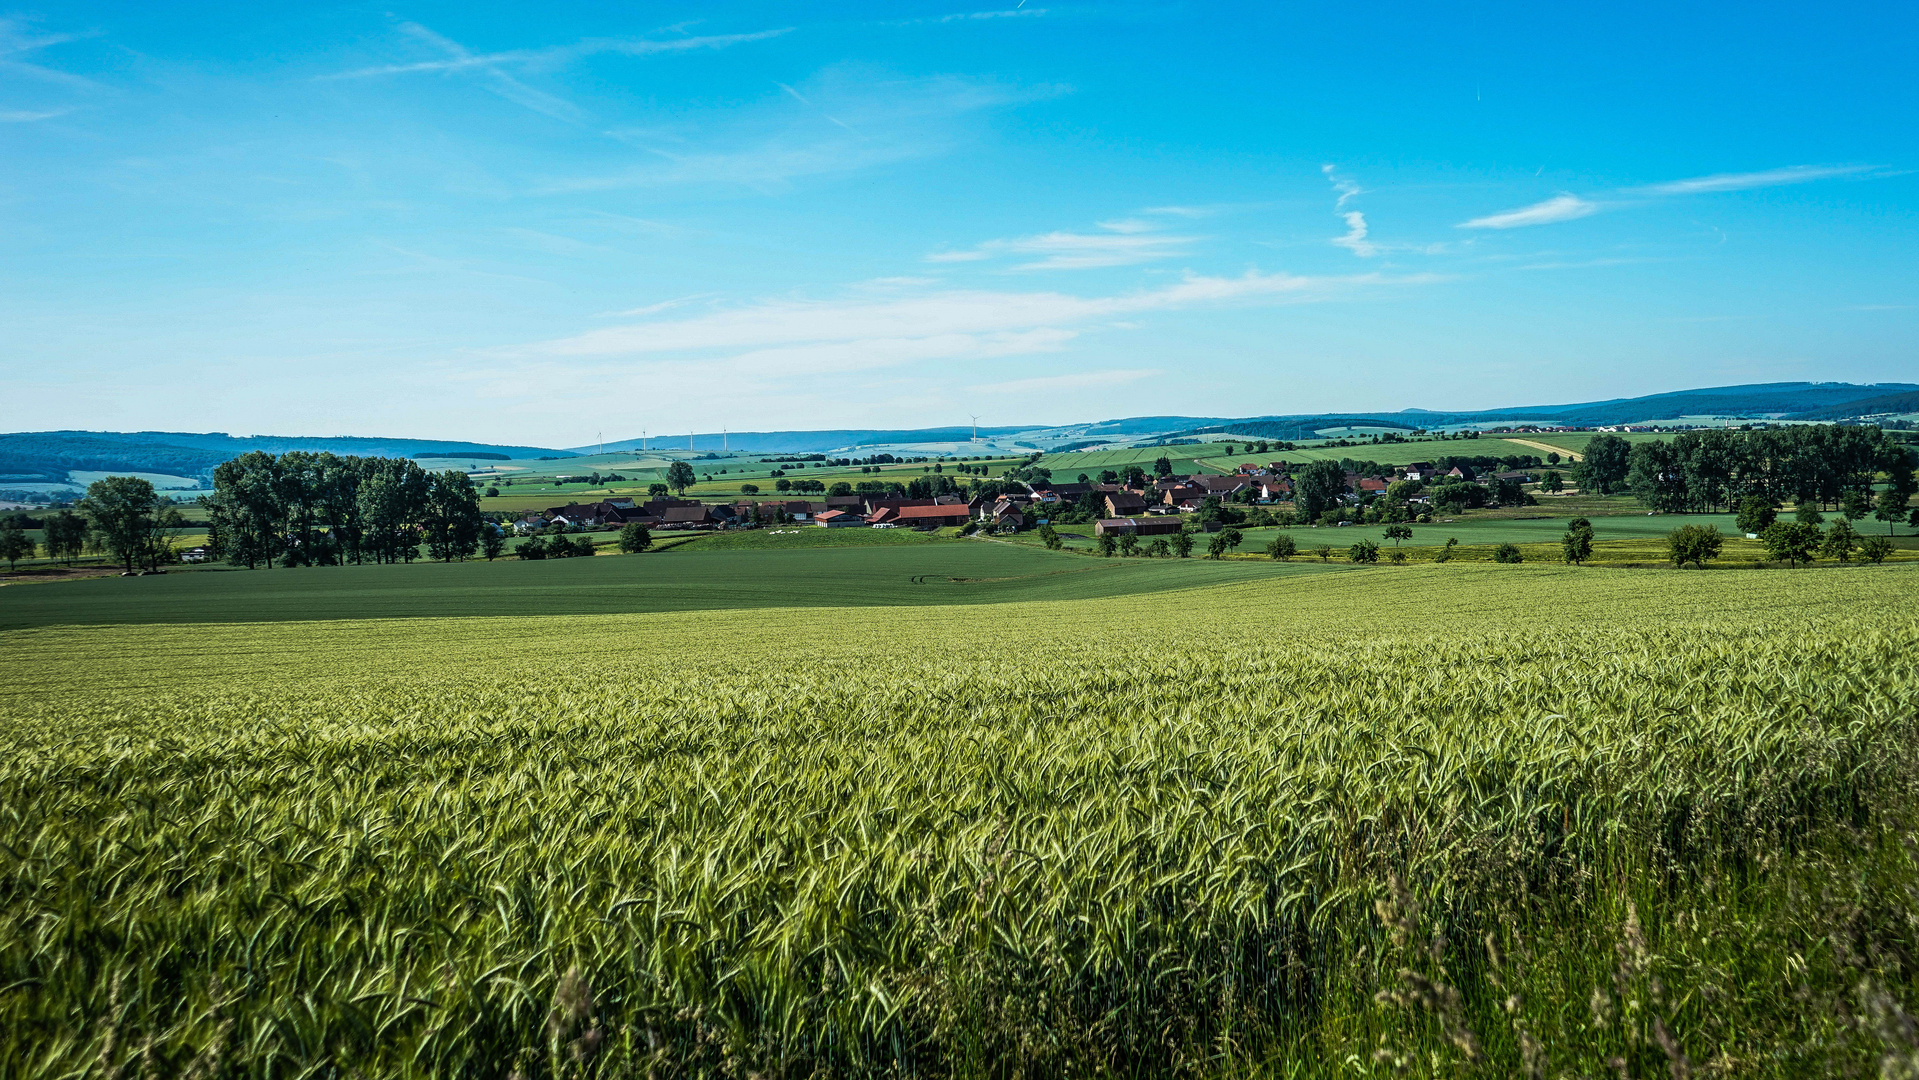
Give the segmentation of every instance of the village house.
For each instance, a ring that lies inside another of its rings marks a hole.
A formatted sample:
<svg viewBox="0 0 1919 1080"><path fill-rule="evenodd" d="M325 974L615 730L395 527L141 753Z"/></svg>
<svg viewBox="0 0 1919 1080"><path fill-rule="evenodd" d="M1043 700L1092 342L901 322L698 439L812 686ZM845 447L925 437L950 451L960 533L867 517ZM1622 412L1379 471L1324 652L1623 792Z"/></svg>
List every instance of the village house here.
<svg viewBox="0 0 1919 1080"><path fill-rule="evenodd" d="M1207 494L1229 498L1248 488L1251 482L1246 478L1236 475L1215 476L1211 475L1199 475L1189 478L1192 484L1204 488Z"/></svg>
<svg viewBox="0 0 1919 1080"><path fill-rule="evenodd" d="M661 528L672 530L712 528L720 523L719 519L706 507L702 505L668 507L661 515Z"/></svg>
<svg viewBox="0 0 1919 1080"><path fill-rule="evenodd" d="M969 519L968 508L964 505L934 505L906 507L884 512L892 515L887 520L898 525L917 528L957 527L965 525Z"/></svg>
<svg viewBox="0 0 1919 1080"><path fill-rule="evenodd" d="M876 494L863 497L866 514L870 514L884 508L898 509L909 506L925 506L936 505L936 499L912 499L901 496L881 495Z"/></svg>
<svg viewBox="0 0 1919 1080"><path fill-rule="evenodd" d="M1283 475L1268 475L1255 482L1256 495L1260 500L1268 502L1292 498L1292 482Z"/></svg>
<svg viewBox="0 0 1919 1080"><path fill-rule="evenodd" d="M1145 499L1140 495L1130 492L1120 492L1107 495L1104 501L1105 506L1110 517L1117 519L1143 514L1147 506Z"/></svg>
<svg viewBox="0 0 1919 1080"><path fill-rule="evenodd" d="M1404 478L1408 480L1423 481L1431 481L1437 474L1437 470L1431 462L1416 462L1406 467Z"/></svg>
<svg viewBox="0 0 1919 1080"><path fill-rule="evenodd" d="M861 527L868 524L862 516L841 509L829 509L814 517L814 524L829 528L854 527Z"/></svg>

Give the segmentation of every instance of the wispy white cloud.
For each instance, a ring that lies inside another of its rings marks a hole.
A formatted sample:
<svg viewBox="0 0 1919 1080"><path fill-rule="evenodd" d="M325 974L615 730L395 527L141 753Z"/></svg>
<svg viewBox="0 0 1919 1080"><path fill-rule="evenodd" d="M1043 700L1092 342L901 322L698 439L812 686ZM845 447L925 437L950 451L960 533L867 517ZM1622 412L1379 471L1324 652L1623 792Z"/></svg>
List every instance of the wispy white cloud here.
<svg viewBox="0 0 1919 1080"><path fill-rule="evenodd" d="M29 123L58 117L74 111L70 108L58 108L54 109L34 110L0 109L0 123Z"/></svg>
<svg viewBox="0 0 1919 1080"><path fill-rule="evenodd" d="M1018 7L1014 9L993 10L950 14L938 18L939 22L948 22L1043 16L1048 13L1048 9L1036 7L1030 8Z"/></svg>
<svg viewBox="0 0 1919 1080"><path fill-rule="evenodd" d="M1054 343L1088 325L1136 314L1236 303L1283 304L1322 302L1388 289L1428 285L1449 279L1434 275L1360 275L1317 277L1250 271L1237 277L1192 275L1161 288L1102 296L1085 296L1049 291L1036 292L943 290L888 297L829 300L775 300L679 319L657 319L591 331L514 350L519 353L555 356L634 356L720 350L778 348L859 342L954 340L960 337L1023 334L1041 331L1054 337L1005 339L1020 348L1042 341Z"/></svg>
<svg viewBox="0 0 1919 1080"><path fill-rule="evenodd" d="M1751 172L1715 174L1622 189L1616 193L1619 198L1602 204L1567 193L1526 207L1463 222L1459 227L1501 229L1548 224L1578 219L1606 210L1654 199L1747 190L1804 183L1874 173L1886 175L1880 167L1868 165L1816 166L1807 165Z"/></svg>
<svg viewBox="0 0 1919 1080"><path fill-rule="evenodd" d="M16 18L0 17L0 71L71 88L92 90L99 89L99 84L90 79L55 68L23 59L27 55L48 48L97 36L97 32L75 33L37 33L32 30L28 21ZM42 110L12 110L16 112L34 113Z"/></svg>
<svg viewBox="0 0 1919 1080"><path fill-rule="evenodd" d="M419 23L407 22L400 25L401 32L440 54L429 59L368 67L321 76L325 79L354 79L422 73L454 74L468 71L484 79L488 90L505 99L542 114L571 123L583 123L585 111L559 95L534 88L513 74L556 69L581 58L601 54L644 56L685 51L718 49L789 34L791 27L746 33L669 38L593 38L558 46L477 53Z"/></svg>
<svg viewBox="0 0 1919 1080"><path fill-rule="evenodd" d="M1339 175L1332 164L1322 164L1322 171L1339 195L1335 205L1335 210L1342 210L1348 201L1363 193L1363 189L1355 182Z"/></svg>
<svg viewBox="0 0 1919 1080"><path fill-rule="evenodd" d="M899 27L1029 17L1038 17L1048 14L1048 8L1020 6L1012 9L1005 9L950 13L945 15L888 21L880 25Z"/></svg>
<svg viewBox="0 0 1919 1080"><path fill-rule="evenodd" d="M1377 254L1379 247L1367 239L1369 230L1363 212L1349 211L1342 215L1348 226L1348 233L1331 241L1336 245L1346 248L1361 257L1371 257Z"/></svg>
<svg viewBox="0 0 1919 1080"><path fill-rule="evenodd" d="M1474 219L1461 223L1460 228L1475 228L1506 229L1542 225L1578 219L1598 212L1600 205L1570 194L1562 194L1526 207Z"/></svg>
<svg viewBox="0 0 1919 1080"><path fill-rule="evenodd" d="M1627 189L1627 193L1670 196L1747 190L1804 183L1848 176L1874 171L1876 167L1867 165L1842 166L1796 166L1753 172L1716 174Z"/></svg>
<svg viewBox="0 0 1919 1080"><path fill-rule="evenodd" d="M752 32L663 39L643 38L591 38L565 45L475 53L418 23L401 24L402 33L440 49L446 55L424 60L373 66L332 74L323 78L343 79L426 72L441 72L492 68L553 69L584 57L602 54L637 56L723 48L782 36L793 31L793 26Z"/></svg>
<svg viewBox="0 0 1919 1080"><path fill-rule="evenodd" d="M1035 377L973 386L966 388L970 392L997 394L1019 394L1046 393L1126 385L1162 374L1163 369L1115 369L1110 370Z"/></svg>
<svg viewBox="0 0 1919 1080"><path fill-rule="evenodd" d="M758 105L731 107L722 112L681 117L656 126L612 129L607 134L644 152L644 159L630 167L597 175L555 178L539 186L543 192L576 192L692 183L771 188L805 177L838 175L884 165L942 155L969 140L977 115L1067 92L1059 86L1018 86L987 80L946 77L903 79L852 66L827 70L800 87L782 87Z"/></svg>
<svg viewBox="0 0 1919 1080"><path fill-rule="evenodd" d="M1005 256L1037 256L1034 260L1017 264L1015 270L1077 269L1131 265L1185 254L1197 237L1158 233L1156 224L1134 218L1098 223L1102 233L1082 233L1058 231L1025 237L990 240L970 249L935 252L926 257L929 262L948 263L977 261Z"/></svg>
<svg viewBox="0 0 1919 1080"><path fill-rule="evenodd" d="M1349 201L1363 194L1363 189L1351 179L1341 176L1332 164L1323 164L1321 170L1338 194L1333 211L1346 222L1347 231L1344 235L1331 239L1333 244L1347 249L1358 257L1367 258L1376 256L1381 249L1380 245L1368 239L1369 227L1363 212L1345 209Z"/></svg>

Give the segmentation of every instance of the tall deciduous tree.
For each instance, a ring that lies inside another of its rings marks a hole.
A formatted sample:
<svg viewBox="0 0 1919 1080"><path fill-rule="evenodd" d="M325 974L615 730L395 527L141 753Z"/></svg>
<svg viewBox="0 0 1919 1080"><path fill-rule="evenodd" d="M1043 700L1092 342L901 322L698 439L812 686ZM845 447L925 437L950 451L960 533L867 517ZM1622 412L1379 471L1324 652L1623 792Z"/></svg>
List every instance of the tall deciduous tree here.
<svg viewBox="0 0 1919 1080"><path fill-rule="evenodd" d="M61 560L70 565L84 550L88 527L85 519L67 510L62 510L57 514L46 517L44 524L44 544L48 558Z"/></svg>
<svg viewBox="0 0 1919 1080"><path fill-rule="evenodd" d="M1568 529L1562 538L1562 556L1568 564L1579 565L1590 559L1593 549L1594 534L1590 521L1583 517L1572 519L1568 524Z"/></svg>
<svg viewBox="0 0 1919 1080"><path fill-rule="evenodd" d="M668 468L665 475L666 483L677 493L682 493L697 481L697 477L691 465L683 461L675 461Z"/></svg>
<svg viewBox="0 0 1919 1080"><path fill-rule="evenodd" d="M1295 509L1308 522L1335 505L1347 489L1344 471L1337 461L1320 460L1307 464L1295 478Z"/></svg>
<svg viewBox="0 0 1919 1080"><path fill-rule="evenodd" d="M10 571L19 559L32 557L36 549L36 545L17 521L9 520L0 526L0 557L8 561Z"/></svg>
<svg viewBox="0 0 1919 1080"><path fill-rule="evenodd" d="M130 573L137 566L155 568L171 554L170 535L185 523L178 511L162 505L151 483L139 478L109 476L90 485L81 505L105 549Z"/></svg>
<svg viewBox="0 0 1919 1080"><path fill-rule="evenodd" d="M1610 494L1625 480L1629 469L1630 445L1620 436L1601 433L1589 441L1575 471L1575 476L1582 490L1602 494Z"/></svg>
<svg viewBox="0 0 1919 1080"><path fill-rule="evenodd" d="M480 534L485 523L479 509L477 492L467 474L456 469L430 475L422 523L426 545L431 556L445 562L471 557L478 549Z"/></svg>

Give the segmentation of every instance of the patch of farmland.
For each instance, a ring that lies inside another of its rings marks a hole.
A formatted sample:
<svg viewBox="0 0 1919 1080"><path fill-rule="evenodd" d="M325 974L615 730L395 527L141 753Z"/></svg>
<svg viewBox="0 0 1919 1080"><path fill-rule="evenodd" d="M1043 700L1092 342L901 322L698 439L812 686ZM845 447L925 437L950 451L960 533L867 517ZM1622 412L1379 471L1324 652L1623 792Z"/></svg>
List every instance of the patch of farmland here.
<svg viewBox="0 0 1919 1080"><path fill-rule="evenodd" d="M1096 561L1019 545L987 542L937 543L920 538L874 545L700 550L705 538L670 551L557 560L240 570L224 568L156 576L0 588L0 628L61 624L244 622L401 617L582 615L627 612L840 606L871 607L1001 603L1033 599L1075 599L1182 588L1307 570L1295 567L1234 566L1197 560Z"/></svg>
<svg viewBox="0 0 1919 1080"><path fill-rule="evenodd" d="M1910 825L1919 694L1919 572L1726 575L1439 566L1381 576L1304 575L1159 596L963 607L29 630L0 633L13 677L0 690L0 919L0 1074L235 1074L556 1075L1169 1075L1196 1070L1333 1076L1347 1062L1412 1061L1436 1075L1670 1075L1675 1061L1724 1060L1746 1075L1871 1074L1898 1043L1913 991L1902 958L1918 871Z"/></svg>

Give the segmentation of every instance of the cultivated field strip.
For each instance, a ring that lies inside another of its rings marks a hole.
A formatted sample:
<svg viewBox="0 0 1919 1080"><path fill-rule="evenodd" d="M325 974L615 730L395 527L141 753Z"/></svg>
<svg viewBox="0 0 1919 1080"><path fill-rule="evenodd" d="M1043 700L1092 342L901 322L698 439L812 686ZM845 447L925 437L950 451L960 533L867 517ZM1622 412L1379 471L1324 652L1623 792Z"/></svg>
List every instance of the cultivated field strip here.
<svg viewBox="0 0 1919 1080"><path fill-rule="evenodd" d="M1894 570L1736 576L1485 567L1404 571L1370 594L1348 574L1070 604L159 628L53 628L4 634L11 667L0 720L0 919L0 1075L533 1075L1181 1072L1250 1063L1289 1048L1332 1061L1430 1036L1436 1072L1515 1073L1531 1039L1562 1068L1596 1074L1616 1049L1651 1071L1651 1016L1704 1061L1716 1042L1763 1059L1765 1031L1722 1031L1740 1003L1699 991L1713 964L1662 973L1661 991L1565 963L1535 977L1574 983L1562 996L1446 998L1441 950L1417 945L1428 931L1470 944L1539 912L1615 926L1627 881L1693 880L1769 863L1788 843L1908 796L1919 692L1919 574ZM1574 1043L1567 1010L1614 991L1642 1009L1636 1022ZM1763 953L1747 977L1772 986L1795 969Z"/></svg>

